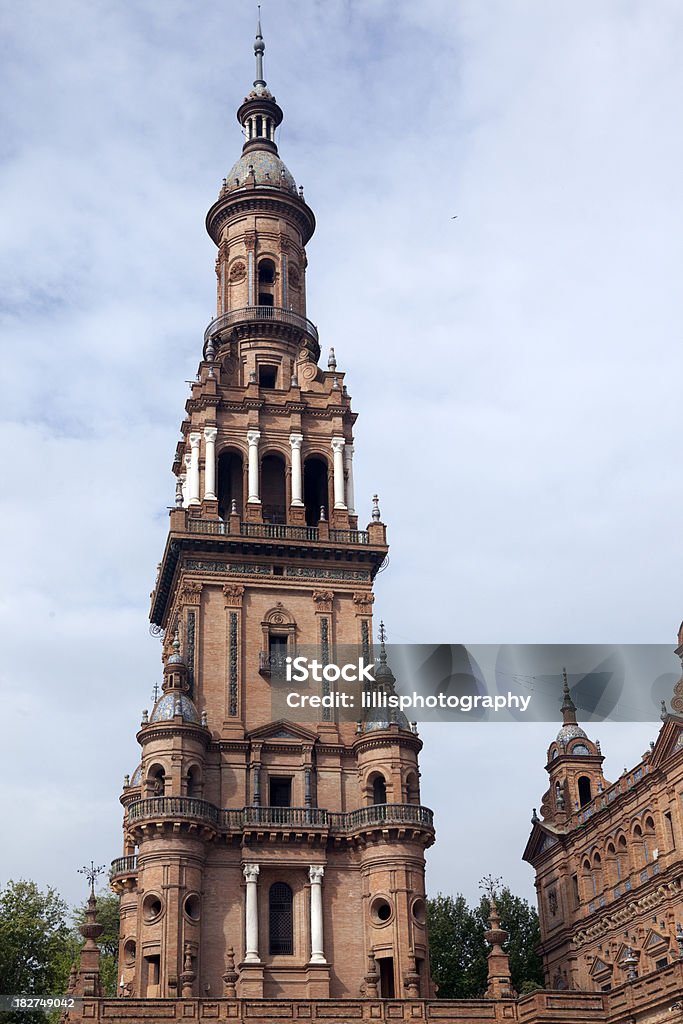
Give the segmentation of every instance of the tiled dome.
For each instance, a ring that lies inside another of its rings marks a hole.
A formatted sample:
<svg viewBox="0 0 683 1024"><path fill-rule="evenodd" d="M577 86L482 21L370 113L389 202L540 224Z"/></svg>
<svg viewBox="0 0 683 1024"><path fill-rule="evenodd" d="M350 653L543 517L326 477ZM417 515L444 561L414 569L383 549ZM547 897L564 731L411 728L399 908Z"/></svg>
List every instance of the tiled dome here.
<svg viewBox="0 0 683 1024"><path fill-rule="evenodd" d="M133 787L141 785L142 773L142 765L140 764L135 770L130 780L130 786Z"/></svg>
<svg viewBox="0 0 683 1024"><path fill-rule="evenodd" d="M199 724L200 718L197 710L191 699L185 694L174 694L169 692L165 694L157 701L150 718L150 722L159 722L172 720L175 714L175 709L176 701L180 701L180 707L183 720L190 723Z"/></svg>
<svg viewBox="0 0 683 1024"><path fill-rule="evenodd" d="M275 187L284 187L291 191L296 193L296 181L277 154L269 150L254 150L243 155L232 167L226 178L228 189L237 188L236 179L240 187L246 184L250 173L250 167L253 166L256 185L271 185Z"/></svg>
<svg viewBox="0 0 683 1024"><path fill-rule="evenodd" d="M557 743L567 743L573 739L579 738L588 739L587 735L579 725L575 724L568 724L562 726L557 735Z"/></svg>

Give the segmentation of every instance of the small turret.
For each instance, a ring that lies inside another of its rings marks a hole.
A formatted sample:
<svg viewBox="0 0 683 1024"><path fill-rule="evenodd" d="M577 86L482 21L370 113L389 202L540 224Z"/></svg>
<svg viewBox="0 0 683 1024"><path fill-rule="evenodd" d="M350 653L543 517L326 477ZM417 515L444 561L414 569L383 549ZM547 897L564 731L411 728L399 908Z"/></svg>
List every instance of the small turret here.
<svg viewBox="0 0 683 1024"><path fill-rule="evenodd" d="M549 773L551 785L542 800L541 815L545 821L561 821L590 802L609 785L604 778L602 771L603 756L598 742L591 741L577 720L577 708L572 696L566 669L563 669L563 697L561 705L562 725L555 740L549 747L546 769Z"/></svg>

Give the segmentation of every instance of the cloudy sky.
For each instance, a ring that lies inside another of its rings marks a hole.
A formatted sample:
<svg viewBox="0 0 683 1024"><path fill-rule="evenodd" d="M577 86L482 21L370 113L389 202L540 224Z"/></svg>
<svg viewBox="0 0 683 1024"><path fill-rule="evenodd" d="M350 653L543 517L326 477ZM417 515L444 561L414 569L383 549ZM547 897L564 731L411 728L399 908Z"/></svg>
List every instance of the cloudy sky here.
<svg viewBox="0 0 683 1024"><path fill-rule="evenodd" d="M279 149L316 213L319 227L309 247L309 315L320 327L324 349L333 344L360 416L356 438L356 492L363 519L377 490L392 544L390 569L379 578L377 605L393 641L672 643L682 615L679 476L681 357L683 7L675 0L512 0L263 0L267 79L285 112ZM2 401L3 456L0 696L3 710L0 789L4 818L0 881L23 876L54 885L72 902L85 891L75 869L91 858L104 865L121 852L119 794L122 777L137 765L136 727L160 673L160 644L148 634L148 596L163 547L173 489L170 467L187 394L214 301L214 252L203 219L242 143L234 112L253 79L254 5L230 0L59 0L3 0L0 74ZM501 875L521 894L532 895L532 871L519 860L541 792L551 725L423 728L423 801L436 809L439 841L429 856L429 888L475 895L481 874ZM599 730L611 779L639 758L655 727L602 725Z"/></svg>

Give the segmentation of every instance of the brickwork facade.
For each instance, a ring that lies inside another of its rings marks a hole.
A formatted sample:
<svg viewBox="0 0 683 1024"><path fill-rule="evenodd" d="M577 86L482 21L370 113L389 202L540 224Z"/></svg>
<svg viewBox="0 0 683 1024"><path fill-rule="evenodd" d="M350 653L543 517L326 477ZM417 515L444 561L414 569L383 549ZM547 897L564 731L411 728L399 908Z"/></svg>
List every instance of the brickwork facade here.
<svg viewBox="0 0 683 1024"><path fill-rule="evenodd" d="M307 318L305 293L306 245L315 227L314 217L277 152L273 133L283 114L259 77L237 114L248 141L207 216L207 228L217 247L218 312L205 333L203 356L189 400L173 467L177 482L175 507L152 601L151 619L163 639L164 691L138 732L142 763L124 787L124 851L113 867L113 884L122 896L121 987L126 996L153 998L234 994L244 998L350 998L365 995L428 997L432 993L426 927L424 852L434 836L431 812L420 805L418 756L422 742L402 716L345 722L334 708L320 708L317 721L276 710L272 699L288 659L311 647L325 664L343 646L372 658L374 577L387 556L386 532L377 506L366 530L359 530L353 492L353 412L344 377L331 353L327 369L320 369L318 331Z"/></svg>
<svg viewBox="0 0 683 1024"><path fill-rule="evenodd" d="M567 681L562 728L547 757L550 783L524 855L536 870L547 989L517 999L511 989L505 933L492 910L487 999L437 1001L430 976L425 899L425 850L434 840L432 812L420 803L418 734L400 714L373 713L357 723L343 720L335 708L321 707L317 719L286 713L272 699L287 659L310 645L326 661L345 645L373 657L373 582L387 555L386 531L376 502L368 528L359 530L353 488L354 411L333 351L322 369L318 332L306 315L306 247L315 227L314 216L278 154L274 135L283 115L262 78L263 41L258 30L255 86L237 112L247 141L207 217L207 228L217 247L217 314L207 329L173 464L177 497L152 599L151 622L163 641L164 689L138 730L141 763L123 785L123 855L112 862L112 887L121 894L120 998L101 1000L94 922L72 990L83 998L68 1020L327 1021L557 1022L653 1023L683 1019L683 822L683 680L655 745L640 765L612 786L602 775L603 754L579 726ZM394 681L381 643L376 686L390 690Z"/></svg>

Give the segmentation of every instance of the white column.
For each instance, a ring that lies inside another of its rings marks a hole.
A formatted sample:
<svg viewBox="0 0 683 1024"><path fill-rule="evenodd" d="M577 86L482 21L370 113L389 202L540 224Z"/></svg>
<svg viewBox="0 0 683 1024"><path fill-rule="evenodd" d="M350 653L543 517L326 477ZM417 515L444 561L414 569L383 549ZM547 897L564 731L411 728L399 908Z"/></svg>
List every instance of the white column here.
<svg viewBox="0 0 683 1024"><path fill-rule="evenodd" d="M207 427L204 429L205 449L205 468L204 499L216 500L215 486L216 482L216 471L215 444L217 436L217 427Z"/></svg>
<svg viewBox="0 0 683 1024"><path fill-rule="evenodd" d="M354 448L353 444L346 444L344 448L344 460L346 471L346 503L350 513L355 513L354 494L353 467L353 460Z"/></svg>
<svg viewBox="0 0 683 1024"><path fill-rule="evenodd" d="M334 483L334 508L343 510L347 508L344 498L344 469L343 452L346 440L342 437L332 437L331 446L333 451Z"/></svg>
<svg viewBox="0 0 683 1024"><path fill-rule="evenodd" d="M247 432L248 450L248 489L249 493L248 498L248 503L260 503L259 490L259 470L258 449L260 437L260 431L251 430Z"/></svg>
<svg viewBox="0 0 683 1024"><path fill-rule="evenodd" d="M289 438L291 449L291 486L292 492L291 505L296 506L303 506L302 493L302 470L301 451L303 439L303 434L292 433Z"/></svg>
<svg viewBox="0 0 683 1024"><path fill-rule="evenodd" d="M326 964L323 948L323 922L322 899L322 881L324 873L324 867L319 865L309 866L310 894L310 901L311 963Z"/></svg>
<svg viewBox="0 0 683 1024"><path fill-rule="evenodd" d="M245 944L245 962L260 963L258 949L258 908L257 885L260 868L258 864L244 864L243 873L246 883Z"/></svg>
<svg viewBox="0 0 683 1024"><path fill-rule="evenodd" d="M189 453L184 454L184 465L185 469L181 476L182 481L183 503L183 507L187 508L189 503L189 487L190 467L191 457Z"/></svg>
<svg viewBox="0 0 683 1024"><path fill-rule="evenodd" d="M199 451L201 439L201 434L197 432L189 434L189 439L191 447L188 488L189 495L188 502L189 505L196 505L200 504L199 491Z"/></svg>

